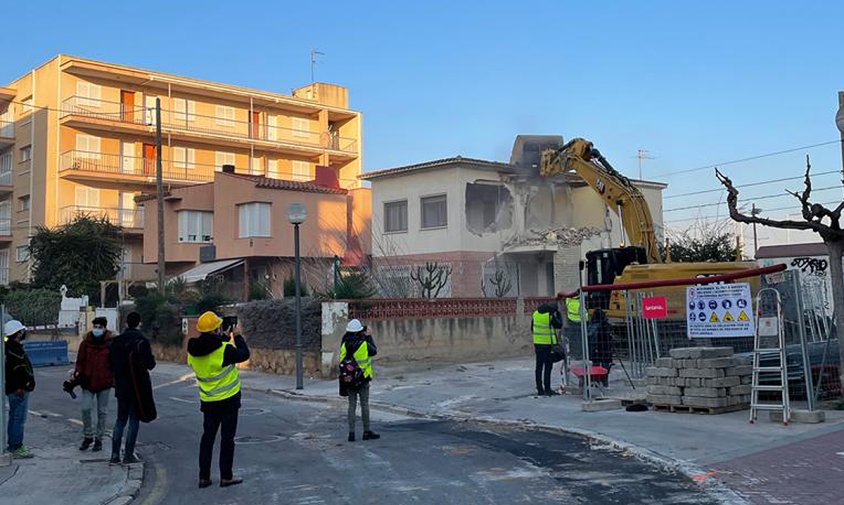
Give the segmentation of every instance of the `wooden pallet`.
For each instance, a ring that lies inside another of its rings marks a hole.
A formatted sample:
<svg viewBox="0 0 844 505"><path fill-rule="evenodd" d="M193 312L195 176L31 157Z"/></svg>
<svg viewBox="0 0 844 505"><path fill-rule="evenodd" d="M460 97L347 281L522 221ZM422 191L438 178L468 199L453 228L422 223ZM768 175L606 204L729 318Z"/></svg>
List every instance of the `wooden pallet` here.
<svg viewBox="0 0 844 505"><path fill-rule="evenodd" d="M702 414L709 415L715 415L748 409L750 405L744 404L722 407L701 407L681 405L666 405L652 404L651 407L654 411L659 411L677 413Z"/></svg>

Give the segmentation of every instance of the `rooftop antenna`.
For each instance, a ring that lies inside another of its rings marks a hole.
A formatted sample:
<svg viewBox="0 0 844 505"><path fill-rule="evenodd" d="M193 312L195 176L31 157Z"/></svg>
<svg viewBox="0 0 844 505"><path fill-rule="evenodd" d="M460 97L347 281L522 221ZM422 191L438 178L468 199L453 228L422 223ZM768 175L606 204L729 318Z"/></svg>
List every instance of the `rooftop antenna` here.
<svg viewBox="0 0 844 505"><path fill-rule="evenodd" d="M640 148L637 153L638 163L638 176L639 180L642 180L642 167L644 159L656 159L649 155L649 151L644 149Z"/></svg>
<svg viewBox="0 0 844 505"><path fill-rule="evenodd" d="M315 49L310 50L310 63L311 83L315 83L315 66L317 62L317 57L326 55L326 54Z"/></svg>

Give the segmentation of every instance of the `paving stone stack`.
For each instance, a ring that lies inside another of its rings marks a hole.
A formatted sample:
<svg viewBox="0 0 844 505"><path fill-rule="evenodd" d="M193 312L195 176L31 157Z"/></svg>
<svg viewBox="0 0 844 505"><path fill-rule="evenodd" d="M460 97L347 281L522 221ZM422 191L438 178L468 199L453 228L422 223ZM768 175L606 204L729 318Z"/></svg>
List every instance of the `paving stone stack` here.
<svg viewBox="0 0 844 505"><path fill-rule="evenodd" d="M694 347L672 349L669 357L656 359L655 366L646 368L647 380L647 401L658 410L712 413L720 413L749 407L751 394L752 366L749 358L735 356L732 347Z"/></svg>

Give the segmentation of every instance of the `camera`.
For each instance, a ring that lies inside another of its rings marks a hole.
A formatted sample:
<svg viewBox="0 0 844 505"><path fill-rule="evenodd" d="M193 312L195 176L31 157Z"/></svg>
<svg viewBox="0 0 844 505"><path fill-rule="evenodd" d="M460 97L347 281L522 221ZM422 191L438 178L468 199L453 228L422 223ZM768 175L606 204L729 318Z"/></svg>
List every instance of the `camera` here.
<svg viewBox="0 0 844 505"><path fill-rule="evenodd" d="M238 316L225 316L223 318L222 327L224 331L228 332L234 329L238 322Z"/></svg>

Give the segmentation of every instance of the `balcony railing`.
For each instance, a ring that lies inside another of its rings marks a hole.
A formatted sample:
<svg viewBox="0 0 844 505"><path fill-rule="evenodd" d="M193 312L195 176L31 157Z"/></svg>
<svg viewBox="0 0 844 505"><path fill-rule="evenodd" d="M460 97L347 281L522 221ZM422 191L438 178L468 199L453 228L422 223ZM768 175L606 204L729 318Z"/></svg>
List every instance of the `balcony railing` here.
<svg viewBox="0 0 844 505"><path fill-rule="evenodd" d="M156 160L147 158L90 152L78 150L73 150L62 153L60 171L71 171L118 175L123 176L143 176L150 178L156 178ZM210 165L162 160L162 175L165 180L193 182L208 182L214 180L214 167Z"/></svg>
<svg viewBox="0 0 844 505"><path fill-rule="evenodd" d="M161 108L162 131L173 133L180 132L211 135L246 140L255 140L273 143L299 145L333 150L356 154L358 148L357 141L352 138L341 137L333 133L274 126L264 123L255 123L226 118L172 110ZM128 108L121 103L76 96L72 96L62 103L62 117L79 116L98 120L153 127L155 123L155 112L153 108L140 107L136 106Z"/></svg>
<svg viewBox="0 0 844 505"><path fill-rule="evenodd" d="M60 217L63 224L69 223L78 216L83 215L106 218L110 222L115 225L125 228L142 228L144 225L144 215L143 208L96 207L75 205L73 206L67 206L62 208Z"/></svg>
<svg viewBox="0 0 844 505"><path fill-rule="evenodd" d="M9 283L9 269L10 268L6 267L4 268L0 268L0 285L7 286Z"/></svg>
<svg viewBox="0 0 844 505"><path fill-rule="evenodd" d="M0 172L0 186L10 186L13 184L12 180L12 173L11 171L8 171L4 172Z"/></svg>
<svg viewBox="0 0 844 505"><path fill-rule="evenodd" d="M12 121L0 119L0 138L15 138L14 127L14 122Z"/></svg>
<svg viewBox="0 0 844 505"><path fill-rule="evenodd" d="M0 236L11 236L12 230L11 224L12 222L11 218L0 218Z"/></svg>

